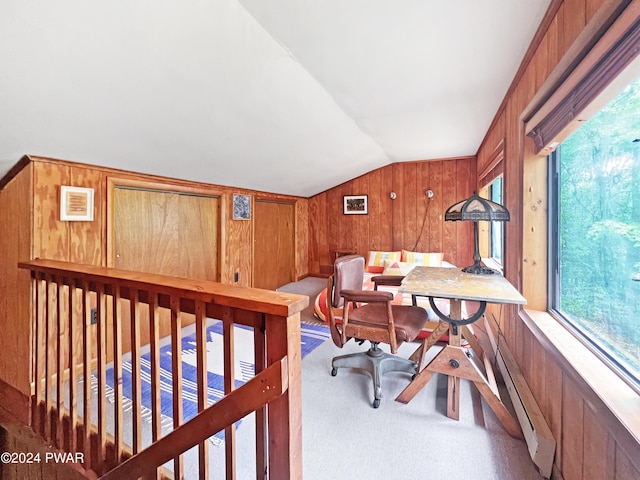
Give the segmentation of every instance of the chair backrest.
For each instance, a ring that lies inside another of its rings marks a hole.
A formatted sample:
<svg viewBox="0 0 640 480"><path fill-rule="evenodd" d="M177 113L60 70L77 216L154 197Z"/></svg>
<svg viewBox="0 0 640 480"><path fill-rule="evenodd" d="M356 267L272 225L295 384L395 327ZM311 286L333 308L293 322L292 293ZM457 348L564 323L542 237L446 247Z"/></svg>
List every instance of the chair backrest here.
<svg viewBox="0 0 640 480"><path fill-rule="evenodd" d="M364 277L364 257L356 255L342 256L335 260L334 265L334 290L331 295L333 308L342 306L342 299L340 295L340 290L361 290L363 285Z"/></svg>
<svg viewBox="0 0 640 480"><path fill-rule="evenodd" d="M348 340L341 326L339 326L334 314L333 308L339 308L343 306L343 299L340 295L340 290L361 290L364 279L364 257L356 255L339 257L334 263L334 273L328 278L327 293L327 315L332 339L335 345L341 348Z"/></svg>

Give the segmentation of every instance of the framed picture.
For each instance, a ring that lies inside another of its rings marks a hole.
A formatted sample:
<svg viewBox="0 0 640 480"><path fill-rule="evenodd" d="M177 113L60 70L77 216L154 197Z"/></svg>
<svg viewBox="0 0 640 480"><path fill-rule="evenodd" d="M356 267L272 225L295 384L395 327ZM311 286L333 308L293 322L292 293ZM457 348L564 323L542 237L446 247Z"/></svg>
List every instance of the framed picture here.
<svg viewBox="0 0 640 480"><path fill-rule="evenodd" d="M94 217L94 188L89 188L66 186L60 186L60 221L92 221Z"/></svg>
<svg viewBox="0 0 640 480"><path fill-rule="evenodd" d="M347 196L343 196L343 214L368 214L368 195L349 195Z"/></svg>
<svg viewBox="0 0 640 480"><path fill-rule="evenodd" d="M251 218L250 205L250 195L233 194L233 220L248 220Z"/></svg>

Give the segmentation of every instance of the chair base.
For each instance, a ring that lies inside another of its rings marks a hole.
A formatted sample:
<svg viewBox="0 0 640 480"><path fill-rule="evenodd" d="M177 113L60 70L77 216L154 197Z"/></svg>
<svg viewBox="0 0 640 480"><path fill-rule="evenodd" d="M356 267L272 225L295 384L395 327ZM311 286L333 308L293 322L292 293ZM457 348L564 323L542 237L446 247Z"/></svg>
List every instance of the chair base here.
<svg viewBox="0 0 640 480"><path fill-rule="evenodd" d="M383 375L388 372L393 371L404 372L415 376L417 367L417 363L407 359L386 353L379 348L377 343L372 343L371 347L368 351L344 355L333 358L331 375L336 376L338 368L352 368L361 369L369 372L373 380L374 392L373 408L378 408L380 404L380 400L382 396L381 387L381 380Z"/></svg>

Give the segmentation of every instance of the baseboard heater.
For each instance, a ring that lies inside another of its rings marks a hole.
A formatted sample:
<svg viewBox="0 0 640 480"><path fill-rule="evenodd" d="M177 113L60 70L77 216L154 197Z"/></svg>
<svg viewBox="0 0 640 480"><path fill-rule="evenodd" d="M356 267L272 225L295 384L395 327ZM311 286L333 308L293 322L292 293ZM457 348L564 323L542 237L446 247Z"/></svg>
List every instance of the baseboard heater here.
<svg viewBox="0 0 640 480"><path fill-rule="evenodd" d="M496 359L497 364L501 372L528 447L529 454L541 475L548 480L551 476L556 446L556 442L544 417L512 355L505 341L498 343L495 338L501 333L494 331L495 326L485 317L484 322Z"/></svg>

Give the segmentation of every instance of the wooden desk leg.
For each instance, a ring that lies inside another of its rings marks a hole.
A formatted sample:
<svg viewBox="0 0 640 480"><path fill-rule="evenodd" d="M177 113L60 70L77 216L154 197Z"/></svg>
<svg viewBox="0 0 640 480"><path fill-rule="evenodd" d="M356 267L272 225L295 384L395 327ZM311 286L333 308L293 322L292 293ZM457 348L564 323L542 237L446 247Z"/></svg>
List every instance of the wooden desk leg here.
<svg viewBox="0 0 640 480"><path fill-rule="evenodd" d="M422 367L426 353L440 338L446 331L449 326L447 322L441 321L431 335L425 339L420 347L411 355L410 360L418 362L418 372L413 380L397 397L396 401L405 404L412 400L415 396L431 379L432 375L427 369Z"/></svg>
<svg viewBox="0 0 640 480"><path fill-rule="evenodd" d="M412 400L415 396L429 381L432 377L429 366L435 362L442 353L442 350L436 356L424 369L420 370L411 383L396 397L396 401L405 404ZM453 329L447 322L441 321L433 332L425 341L422 347L418 348L410 358L415 362L418 354L420 357L419 367L422 365L426 352L444 333L449 327L449 345L454 344L460 345L460 335L458 330L457 340L452 337ZM459 396L459 387L460 381L454 377L449 376L448 415L451 418L459 418L455 412L458 410ZM450 317L456 319L461 319L461 300L450 300ZM456 406L454 410L451 409L451 404Z"/></svg>
<svg viewBox="0 0 640 480"><path fill-rule="evenodd" d="M460 391L459 393L460 385L460 377L450 375L448 378L447 416L452 419L459 420L459 405Z"/></svg>
<svg viewBox="0 0 640 480"><path fill-rule="evenodd" d="M461 327L461 333L462 337L468 342L474 354L479 358L483 358L484 352L478 340L471 331L467 325Z"/></svg>
<svg viewBox="0 0 640 480"><path fill-rule="evenodd" d="M447 416L452 419L459 420L460 377L449 373L448 378ZM450 324L449 331L449 347L461 347L461 337L460 328ZM450 302L450 317L453 319L461 319L461 301L453 298ZM442 353L444 353L447 348L446 346Z"/></svg>
<svg viewBox="0 0 640 480"><path fill-rule="evenodd" d="M418 372L422 369L425 357L428 350L439 341L443 334L447 331L448 327L448 323L441 320L431 334L425 339L423 341L421 345L409 358L411 360L418 363Z"/></svg>

